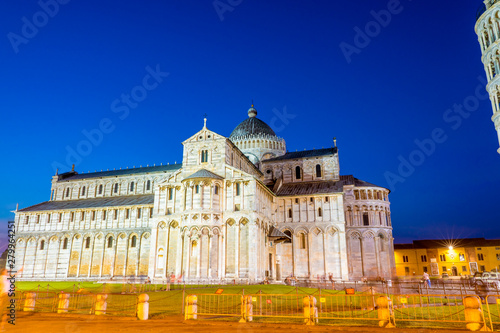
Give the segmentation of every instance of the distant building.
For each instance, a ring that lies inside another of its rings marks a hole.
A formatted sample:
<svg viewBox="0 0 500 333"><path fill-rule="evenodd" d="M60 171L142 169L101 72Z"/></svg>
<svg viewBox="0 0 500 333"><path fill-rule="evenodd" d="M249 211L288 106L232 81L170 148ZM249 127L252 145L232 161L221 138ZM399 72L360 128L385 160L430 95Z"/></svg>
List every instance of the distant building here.
<svg viewBox="0 0 500 333"><path fill-rule="evenodd" d="M228 138L209 130L205 124L202 129L183 142L184 150L181 164L175 164L79 174L75 170L52 177L51 200L16 211L15 219L17 232L16 263L25 267L19 279L84 280L117 279L136 276L148 276L153 280L163 280L173 276L187 282L204 280L253 281L267 278L279 281L291 275L304 279L332 276L336 280L387 277L395 275L389 190L358 179L350 175L340 176L337 147L287 153L285 142L266 124L256 117L257 111L252 107L248 112L248 117L235 128Z"/></svg>
<svg viewBox="0 0 500 333"><path fill-rule="evenodd" d="M486 88L489 94L492 105L493 111L492 121L494 122L498 137L500 143L500 58L500 0L484 0L484 6L478 11L478 18L475 27L475 31L478 36L478 38L482 53L482 60L488 81ZM500 147L497 151L500 153Z"/></svg>
<svg viewBox="0 0 500 333"><path fill-rule="evenodd" d="M409 244L394 244L396 268L398 276L420 276L425 272L435 276L447 273L451 276L471 275L478 271L488 271L500 269L500 239L491 240L487 240L483 238L472 238L468 239L444 240L419 240Z"/></svg>

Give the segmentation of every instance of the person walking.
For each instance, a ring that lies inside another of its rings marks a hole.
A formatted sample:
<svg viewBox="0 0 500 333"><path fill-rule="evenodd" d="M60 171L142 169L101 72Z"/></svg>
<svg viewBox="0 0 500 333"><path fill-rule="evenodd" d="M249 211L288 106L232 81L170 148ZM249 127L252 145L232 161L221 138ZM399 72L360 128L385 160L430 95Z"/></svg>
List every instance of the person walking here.
<svg viewBox="0 0 500 333"><path fill-rule="evenodd" d="M431 282L429 276L427 272L424 272L423 275L424 282L428 285L429 289L431 286Z"/></svg>

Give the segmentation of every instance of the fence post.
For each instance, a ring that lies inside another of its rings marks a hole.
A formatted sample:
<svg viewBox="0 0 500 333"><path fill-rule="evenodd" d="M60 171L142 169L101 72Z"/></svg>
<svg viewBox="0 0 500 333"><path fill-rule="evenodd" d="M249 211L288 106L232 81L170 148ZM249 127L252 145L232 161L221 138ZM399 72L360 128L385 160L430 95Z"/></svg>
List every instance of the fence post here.
<svg viewBox="0 0 500 333"><path fill-rule="evenodd" d="M477 296L467 296L463 299L465 319L467 323L466 328L472 331L484 330L488 330L484 322L484 317L481 308L481 302Z"/></svg>
<svg viewBox="0 0 500 333"><path fill-rule="evenodd" d="M108 295L106 294L99 294L96 296L95 315L102 315L106 314L107 306L107 299Z"/></svg>
<svg viewBox="0 0 500 333"><path fill-rule="evenodd" d="M193 319L197 319L197 296L195 295L187 295L186 299L185 320Z"/></svg>
<svg viewBox="0 0 500 333"><path fill-rule="evenodd" d="M58 304L57 313L68 313L69 303L70 294L61 293L60 295L59 293L59 300Z"/></svg>
<svg viewBox="0 0 500 333"><path fill-rule="evenodd" d="M141 320L146 320L148 319L149 307L149 302L148 304L149 296L146 294L141 294L138 296L137 315L138 319Z"/></svg>
<svg viewBox="0 0 500 333"><path fill-rule="evenodd" d="M262 291L263 290L259 289L259 314L262 315Z"/></svg>
<svg viewBox="0 0 500 333"><path fill-rule="evenodd" d="M241 311L242 317L239 322L242 323L249 322L253 320L253 309L252 296L250 295L246 295L246 297L243 293L241 300Z"/></svg>
<svg viewBox="0 0 500 333"><path fill-rule="evenodd" d="M26 293L26 297L23 311L27 312L31 311L35 311L36 301L36 293Z"/></svg>
<svg viewBox="0 0 500 333"><path fill-rule="evenodd" d="M383 296L379 296L377 299L377 308L379 322L379 326L385 328L394 328L395 326L395 321L393 317L391 300L387 297Z"/></svg>
<svg viewBox="0 0 500 333"><path fill-rule="evenodd" d="M185 289L182 289L182 306L181 313L184 314L185 314Z"/></svg>
<svg viewBox="0 0 500 333"><path fill-rule="evenodd" d="M318 313L317 309L316 304L317 301L315 297L311 295L308 295L303 298L304 321L306 325L315 325L315 324L318 320Z"/></svg>

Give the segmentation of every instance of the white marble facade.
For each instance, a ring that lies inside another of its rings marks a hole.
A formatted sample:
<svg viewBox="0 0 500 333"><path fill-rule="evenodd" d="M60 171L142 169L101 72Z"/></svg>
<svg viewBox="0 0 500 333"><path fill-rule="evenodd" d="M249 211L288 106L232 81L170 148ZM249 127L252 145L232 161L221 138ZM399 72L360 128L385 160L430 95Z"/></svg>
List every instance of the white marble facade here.
<svg viewBox="0 0 500 333"><path fill-rule="evenodd" d="M16 211L17 243L16 256L18 266L24 266L21 280L105 280L147 276L154 280L165 280L173 275L187 282L208 281L257 281L266 278L279 282L292 275L300 279L312 279L331 276L336 280L358 280L364 278L391 277L394 273L394 259L388 190L349 176L340 176L337 147L297 152L286 152L286 141L277 137L270 127L256 117L257 111L252 107L248 113L249 117L238 126L228 138L211 131L205 125L199 132L183 142L184 150L182 164L172 164L81 174L74 171L56 175L52 178L51 200Z"/></svg>

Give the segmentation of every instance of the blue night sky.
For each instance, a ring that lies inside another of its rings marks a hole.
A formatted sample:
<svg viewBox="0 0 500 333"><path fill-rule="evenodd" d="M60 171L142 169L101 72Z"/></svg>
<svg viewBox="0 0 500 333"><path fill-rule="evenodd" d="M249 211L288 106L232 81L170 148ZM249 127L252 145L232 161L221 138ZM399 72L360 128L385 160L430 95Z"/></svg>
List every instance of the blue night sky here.
<svg viewBox="0 0 500 333"><path fill-rule="evenodd" d="M253 98L260 118L272 126L291 151L333 146L332 137L337 137L341 172L391 189L392 218L396 243L415 239L473 237L500 238L499 221L500 158L489 99L485 97L485 75L474 25L481 0L409 1L314 1L283 0L279 1L220 0L214 1L173 0L167 1L59 1L65 4L46 6L51 15L45 15L38 1L6 0L0 13L1 90L0 108L3 119L0 137L2 157L0 168L3 179L0 194L0 221L5 234L17 203L23 208L49 199L51 177L59 166L59 172L69 171L73 162L79 172L177 162L182 160L182 142L202 128L204 114L208 113L208 128L227 137L244 118ZM389 6L393 14L377 17L384 24L376 23L373 12L387 11ZM89 143L85 133L93 133L93 143Z"/></svg>

